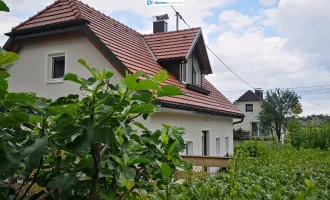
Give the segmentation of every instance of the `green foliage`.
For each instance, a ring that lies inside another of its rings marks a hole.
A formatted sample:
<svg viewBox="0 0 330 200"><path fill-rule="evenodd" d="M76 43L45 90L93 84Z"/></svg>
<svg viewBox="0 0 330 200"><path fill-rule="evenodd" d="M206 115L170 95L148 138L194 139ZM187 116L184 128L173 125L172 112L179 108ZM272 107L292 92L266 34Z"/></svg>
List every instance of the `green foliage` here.
<svg viewBox="0 0 330 200"><path fill-rule="evenodd" d="M223 171L216 175L211 175L209 178L186 181L182 184L172 186L172 193L181 193L184 200L229 199L272 199L276 200L289 199L330 199L330 152L313 149L299 149L294 148L289 145L284 146L277 143L257 141L250 141L240 144L231 160L231 168L227 171Z"/></svg>
<svg viewBox="0 0 330 200"><path fill-rule="evenodd" d="M9 12L10 11L8 7L3 0L0 0L0 11Z"/></svg>
<svg viewBox="0 0 330 200"><path fill-rule="evenodd" d="M182 94L180 90L170 87L160 86L168 77L166 71L162 71L151 78L141 71L134 74L129 74L116 85L109 83L114 73L104 69L100 70L89 66L82 58L78 62L91 73L91 78L86 79L73 74L66 74L63 79L79 84L84 96L80 98L79 95L69 95L53 101L39 97L31 93L9 93L7 83L8 73L0 70L0 83L5 83L1 87L0 105L3 109L0 113L0 175L1 179L0 196L13 199L21 199L26 198L32 187L37 186L41 189L35 193L34 199L41 196L48 199L84 199L87 195L91 199L120 199L137 196L136 190L152 193L158 192L165 194L164 198L171 199L178 197L169 194L172 175L176 168L184 164L178 154L186 147L182 138L184 129L165 125L159 130L151 131L141 123L134 120L146 118L156 110L155 101L161 92L161 96ZM19 179L24 180L19 186L14 187Z"/></svg>
<svg viewBox="0 0 330 200"><path fill-rule="evenodd" d="M298 111L302 113L302 110L299 101L300 97L292 90L286 90L274 89L276 90L267 91L266 95L265 100L261 105L261 110L258 117L260 121L260 125L262 128L262 132L267 133L276 134L278 140L281 141L282 136L287 126L287 118L296 115Z"/></svg>
<svg viewBox="0 0 330 200"><path fill-rule="evenodd" d="M287 138L291 145L297 148L318 148L324 150L330 149L330 123L328 122L323 122L317 125L314 125L310 123L308 123L304 126L301 125L301 121L296 119L294 119L288 122L288 131L289 133Z"/></svg>
<svg viewBox="0 0 330 200"><path fill-rule="evenodd" d="M15 53L6 51L0 48L0 70L3 69L8 69L13 63L19 59L19 56ZM1 0L0 1L0 11L1 9Z"/></svg>

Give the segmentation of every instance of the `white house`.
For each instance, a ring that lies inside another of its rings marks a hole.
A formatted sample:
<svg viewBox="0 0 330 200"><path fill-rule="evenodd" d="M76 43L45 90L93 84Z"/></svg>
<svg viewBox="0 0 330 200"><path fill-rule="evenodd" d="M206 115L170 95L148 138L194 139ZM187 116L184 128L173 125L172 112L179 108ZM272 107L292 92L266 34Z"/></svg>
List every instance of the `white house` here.
<svg viewBox="0 0 330 200"><path fill-rule="evenodd" d="M253 93L250 89L234 102L234 103L245 116L243 123L235 124L233 129L237 130L241 128L244 132L248 133L250 137L253 136L260 137L264 136L262 133L260 125L260 121L258 118L258 116L261 110L261 105L263 102L263 91L261 90L256 89Z"/></svg>
<svg viewBox="0 0 330 200"><path fill-rule="evenodd" d="M124 76L126 71L133 73L139 70L143 70L150 75L165 69L169 72L169 79L166 83L179 87L186 95L175 97L168 97L158 100L161 107L160 111L154 114L143 123L151 129L161 128L162 124L184 127L186 131L184 138L187 143L187 154L199 155L222 156L228 153L233 153L233 119L241 119L244 115L207 80L204 76L213 73L206 50L201 28L197 28L167 32L167 21L159 20L154 22L154 34L144 35L137 32L77 0L58 0L26 21L15 27L6 35L10 37L4 47L7 50L17 52L21 59L9 69L11 76L9 80L9 90L13 92L35 92L39 95L51 98L55 98L73 93L79 94L79 87L69 82L63 82L62 76L68 72L75 73L83 77L90 76L77 61L81 57L94 67L107 68L115 72L113 83Z"/></svg>

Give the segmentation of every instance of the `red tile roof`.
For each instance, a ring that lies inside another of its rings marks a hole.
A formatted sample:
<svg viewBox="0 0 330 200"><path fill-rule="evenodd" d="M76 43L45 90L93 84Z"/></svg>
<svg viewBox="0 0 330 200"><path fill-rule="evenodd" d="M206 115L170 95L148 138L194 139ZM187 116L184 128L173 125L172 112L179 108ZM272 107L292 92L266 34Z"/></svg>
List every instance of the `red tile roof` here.
<svg viewBox="0 0 330 200"><path fill-rule="evenodd" d="M155 55L159 60L162 59L174 58L185 57L189 51L192 45L198 34L201 30L200 28L191 28L193 29L182 30L169 32L152 34L144 35L144 37Z"/></svg>
<svg viewBox="0 0 330 200"><path fill-rule="evenodd" d="M54 3L28 20L13 29L14 31L17 30L27 29L57 23L61 23L75 20L84 19L88 21L88 26L95 34L122 62L132 73L142 70L149 75L153 75L158 72L164 69L161 65L154 60L144 41L144 37L158 59L163 58L185 56L189 50L195 37L200 30L200 28L176 31L166 33L147 35L144 36L130 28L107 16L77 0L59 0ZM188 89L170 73L167 83L178 87L186 94L182 96L161 98L162 101L176 103L184 105L196 106L205 109L232 114L236 116L241 115L241 112L207 80L203 77L203 85L207 90L211 91L211 95L207 95ZM169 43L162 46L159 45L165 42Z"/></svg>
<svg viewBox="0 0 330 200"><path fill-rule="evenodd" d="M13 30L21 30L30 28L34 28L40 26L46 25L63 22L71 21L79 19L83 19L76 5L75 0L59 0L48 6L37 14L31 17L27 20L19 25L13 28Z"/></svg>

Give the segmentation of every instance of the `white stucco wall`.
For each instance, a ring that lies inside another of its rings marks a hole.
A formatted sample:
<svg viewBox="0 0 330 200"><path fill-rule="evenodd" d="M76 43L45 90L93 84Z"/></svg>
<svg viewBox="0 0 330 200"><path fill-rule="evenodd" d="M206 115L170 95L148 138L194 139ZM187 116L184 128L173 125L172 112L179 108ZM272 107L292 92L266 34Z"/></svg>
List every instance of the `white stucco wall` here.
<svg viewBox="0 0 330 200"><path fill-rule="evenodd" d="M193 142L193 155L202 155L202 131L209 131L209 142L208 140L209 148L209 156L223 156L227 153L225 147L225 138L228 137L229 141L229 151L228 153L233 154L233 131L232 118L218 117L202 115L189 114L181 113L175 110L171 111L165 111L156 113L151 116L149 120L146 121L148 127L152 130L156 130L162 128L162 124L168 124L172 126L184 127L186 133L183 137L186 142L191 141ZM216 138L220 138L220 154L217 154L216 147Z"/></svg>
<svg viewBox="0 0 330 200"><path fill-rule="evenodd" d="M74 73L86 78L91 77L91 74L81 65L76 61L80 58L82 58L91 66L99 68L107 68L110 70L116 72L111 82L115 83L121 76L99 51L94 46L85 36L78 34L80 35L69 35L60 37L60 39L41 39L29 40L28 42L24 42L18 53L21 58L7 71L12 75L9 79L9 90L12 92L34 92L41 96L51 98L53 99L70 94L80 94L79 85L71 82L51 83L47 83L47 77L46 73L47 67L48 54L59 53L65 52L66 56L66 73Z"/></svg>
<svg viewBox="0 0 330 200"><path fill-rule="evenodd" d="M34 92L41 96L55 99L61 96L65 96L69 94L80 94L79 85L70 82L54 83L47 83L46 71L47 67L47 55L50 53L57 53L66 52L66 73L70 72L86 78L90 76L89 72L76 61L82 57L86 62L92 66L100 68L108 68L116 73L111 82L116 83L121 76L115 69L90 42L87 38L82 35L69 36L43 39L26 41L22 42L22 46L18 53L21 59L17 62L8 70L11 75L9 82L9 90L13 92ZM202 155L202 131L209 131L209 156L223 156L227 153L225 149L225 137L229 138L229 153L233 154L233 131L232 118L227 118L192 114L188 112L184 113L179 113L169 110L153 114L147 121L141 120L144 124L152 130L160 129L164 123L173 126L177 126L185 128L186 132L184 136L185 141L193 141L193 155ZM216 154L216 138L220 138L220 152Z"/></svg>
<svg viewBox="0 0 330 200"><path fill-rule="evenodd" d="M258 116L260 111L261 111L261 102L259 101L239 101L241 102L236 102L235 104L240 111L245 115L244 121L241 123L234 125L234 129L238 129L241 128L245 131L250 131L252 127L251 126L251 122L259 122ZM253 104L253 112L246 112L246 104Z"/></svg>

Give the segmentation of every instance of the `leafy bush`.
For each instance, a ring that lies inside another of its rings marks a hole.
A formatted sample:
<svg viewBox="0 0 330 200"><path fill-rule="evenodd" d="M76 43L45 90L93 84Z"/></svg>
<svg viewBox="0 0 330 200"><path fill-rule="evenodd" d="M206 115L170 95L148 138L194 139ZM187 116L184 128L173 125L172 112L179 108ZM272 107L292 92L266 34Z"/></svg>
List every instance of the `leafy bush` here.
<svg viewBox="0 0 330 200"><path fill-rule="evenodd" d="M321 123L318 125L313 125L310 123L306 124L306 126L302 126L300 121L298 120L291 120L288 125L288 128L289 134L287 138L287 141L291 143L292 146L299 148L312 148L329 149L330 147L330 124L329 122L325 122Z"/></svg>
<svg viewBox="0 0 330 200"><path fill-rule="evenodd" d="M265 143L258 141L249 141L242 144L235 154L231 161L231 167L228 172L222 172L216 175L212 175L208 178L204 179L198 179L191 181L187 181L180 185L174 185L171 192L178 193L183 193L183 199L199 200L208 199L276 199L280 200L285 199L330 199L330 152L316 149L297 149L290 146L285 146L275 143Z"/></svg>
<svg viewBox="0 0 330 200"><path fill-rule="evenodd" d="M164 192L166 198L176 198L169 195L169 185L173 173L177 166L183 165L178 153L186 147L182 138L184 129L164 125L162 129L154 131L149 130L135 119L140 117L145 119L157 109L153 102L159 97L180 95L181 91L173 86L162 86L168 77L166 70L155 74L152 78L140 71L135 74L129 74L116 85L109 83L114 72L92 68L83 60L78 61L89 71L92 77L88 80L71 73L65 75L64 80L74 82L79 85L84 96L74 95L69 95L53 101L39 97L31 93L8 93L8 72L0 70L0 106L2 110L0 114L0 197L4 199L24 199L31 193L35 194L30 199L46 198L51 199L87 199L121 199L129 195L134 196L139 189L147 193L157 191Z"/></svg>

